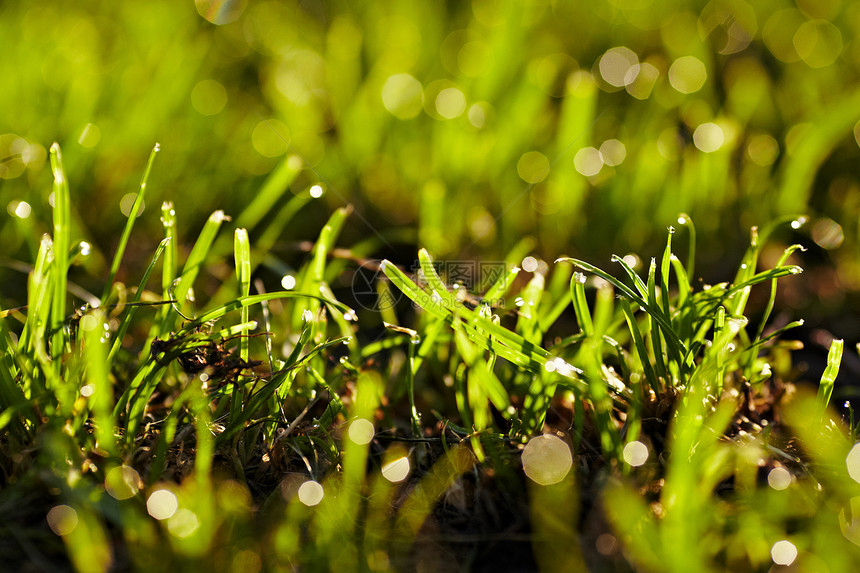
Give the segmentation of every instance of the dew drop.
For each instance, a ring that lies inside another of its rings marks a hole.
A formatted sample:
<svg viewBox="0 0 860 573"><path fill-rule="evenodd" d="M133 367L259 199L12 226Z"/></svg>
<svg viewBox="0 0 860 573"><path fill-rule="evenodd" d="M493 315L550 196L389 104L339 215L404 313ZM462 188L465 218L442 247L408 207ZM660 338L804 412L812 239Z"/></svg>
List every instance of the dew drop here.
<svg viewBox="0 0 860 573"><path fill-rule="evenodd" d="M794 229L799 229L808 221L808 217L804 216L801 216L791 222L791 227Z"/></svg>
<svg viewBox="0 0 860 573"><path fill-rule="evenodd" d="M528 256L523 259L522 264L522 268L527 272L534 272L538 267L538 262L536 258L531 256Z"/></svg>

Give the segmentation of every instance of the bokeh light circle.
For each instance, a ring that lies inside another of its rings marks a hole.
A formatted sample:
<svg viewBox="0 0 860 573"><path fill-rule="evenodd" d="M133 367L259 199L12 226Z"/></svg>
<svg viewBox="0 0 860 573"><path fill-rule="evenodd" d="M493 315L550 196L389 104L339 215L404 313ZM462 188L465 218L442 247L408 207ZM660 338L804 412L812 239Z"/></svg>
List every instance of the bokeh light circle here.
<svg viewBox="0 0 860 573"><path fill-rule="evenodd" d="M525 474L533 481L541 485L549 485L561 482L567 475L572 467L573 461L571 450L567 443L557 436L549 434L533 437L525 446L522 455L522 463Z"/></svg>
<svg viewBox="0 0 860 573"><path fill-rule="evenodd" d="M643 442L637 441L632 441L625 445L622 454L626 463L633 467L638 467L644 464L647 460L649 456L649 451L647 446Z"/></svg>
<svg viewBox="0 0 860 573"><path fill-rule="evenodd" d="M128 499L136 495L140 488L140 477L138 473L134 468L124 465L113 468L107 472L105 480L105 488L107 493L112 497L118 500L123 500Z"/></svg>
<svg viewBox="0 0 860 573"><path fill-rule="evenodd" d="M248 0L195 0L195 5L198 12L201 16L212 24L221 25L227 24L233 22L239 18L244 10Z"/></svg>
<svg viewBox="0 0 860 573"><path fill-rule="evenodd" d="M815 68L822 68L833 64L839 56L843 48L843 41L841 32L835 25L825 20L811 20L800 25L793 37L793 43L798 55L809 66Z"/></svg>
<svg viewBox="0 0 860 573"><path fill-rule="evenodd" d="M362 445L368 444L373 438L375 434L374 426L369 420L362 418L358 418L351 423L348 430L348 435L350 440L357 444Z"/></svg>
<svg viewBox="0 0 860 573"><path fill-rule="evenodd" d="M299 501L309 507L317 505L321 502L324 496L324 489L322 485L316 481L312 480L307 480L299 488L297 493Z"/></svg>
<svg viewBox="0 0 860 573"><path fill-rule="evenodd" d="M703 86L707 78L707 71L703 62L694 56L686 56L676 59L669 69L668 74L669 81L673 88L682 93L687 94L693 93L700 90Z"/></svg>
<svg viewBox="0 0 860 573"><path fill-rule="evenodd" d="M408 456L403 456L384 464L381 468L381 473L385 479L393 483L397 483L403 481L409 474L411 466Z"/></svg>
<svg viewBox="0 0 860 573"><path fill-rule="evenodd" d="M792 477L789 471L782 467L774 467L768 474L767 480L770 487L775 490L780 491L787 489L791 485Z"/></svg>
<svg viewBox="0 0 860 573"><path fill-rule="evenodd" d="M417 79L407 73L401 73L389 76L383 85L381 93L382 101L386 110L399 119L405 120L416 117L420 112L423 106L423 87Z"/></svg>
<svg viewBox="0 0 860 573"><path fill-rule="evenodd" d="M860 443L856 443L852 448L846 458L846 463L849 476L856 482L860 483Z"/></svg>
<svg viewBox="0 0 860 573"><path fill-rule="evenodd" d="M54 533L60 536L69 535L77 526L79 521L76 510L67 505L59 505L52 508L48 513L46 517L49 526Z"/></svg>
<svg viewBox="0 0 860 573"><path fill-rule="evenodd" d="M787 566L792 564L798 555L798 551L796 546L788 540L780 540L773 544L771 551L771 556L774 563L778 565L783 565Z"/></svg>
<svg viewBox="0 0 860 573"><path fill-rule="evenodd" d="M174 515L178 508L178 500L176 494L167 489L158 489L151 493L146 502L147 512L154 518L158 520L168 519Z"/></svg>

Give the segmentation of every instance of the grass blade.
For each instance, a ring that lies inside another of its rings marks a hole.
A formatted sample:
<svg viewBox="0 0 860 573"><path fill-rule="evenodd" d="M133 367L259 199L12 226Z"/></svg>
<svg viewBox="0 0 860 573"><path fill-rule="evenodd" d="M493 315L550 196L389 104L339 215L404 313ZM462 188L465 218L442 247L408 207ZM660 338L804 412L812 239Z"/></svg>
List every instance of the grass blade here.
<svg viewBox="0 0 860 573"><path fill-rule="evenodd" d="M309 293L319 293L324 281L325 270L328 253L332 250L347 217L352 211L352 206L338 208L330 217L327 223L321 231L313 250L313 257L309 264L305 267L298 285L298 291ZM319 304L310 299L296 304L293 310L293 326L296 331L301 327L303 313L308 309L314 316L319 309Z"/></svg>
<svg viewBox="0 0 860 573"><path fill-rule="evenodd" d="M682 212L678 217L678 223L685 226L687 228L689 237L689 243L686 270L686 275L691 278L695 278L696 239L696 229L690 216Z"/></svg>
<svg viewBox="0 0 860 573"><path fill-rule="evenodd" d="M84 359L86 367L86 386L90 389L86 392L82 389L80 394L89 396L89 408L93 413L94 430L97 448L105 451L113 455L117 455L111 417L111 407L113 400L113 389L111 385L107 358L108 354L108 339L105 335L105 316L103 311L97 310L83 317L81 321L81 327L84 332Z"/></svg>
<svg viewBox="0 0 860 573"><path fill-rule="evenodd" d="M640 330L632 309L628 300L624 298L620 298L621 307L628 325L633 341L641 362L645 376L651 388L657 396L660 390L659 382L652 367L648 353Z"/></svg>
<svg viewBox="0 0 860 573"><path fill-rule="evenodd" d="M823 409L829 404L835 383L836 378L839 372L843 351L844 341L840 339L834 339L831 343L827 359L827 365L821 378L817 398L820 405Z"/></svg>
<svg viewBox="0 0 860 573"><path fill-rule="evenodd" d="M121 346L126 333L136 312L138 307L136 303L140 302L143 292L151 274L155 267L157 262L164 252L170 242L170 238L165 238L159 244L154 255L141 280L129 306L128 311L117 329L113 344L106 360L108 365L112 364L115 357Z"/></svg>
<svg viewBox="0 0 860 573"><path fill-rule="evenodd" d="M251 273L250 244L246 228L239 228L235 230L234 241L234 254L237 280L239 287L239 298L246 297L250 294ZM248 329L243 329L240 334L240 358L246 362L249 358L249 342L247 338ZM248 307L242 307L240 320L242 324L249 323L249 311Z"/></svg>
<svg viewBox="0 0 860 573"><path fill-rule="evenodd" d="M136 196L125 226L121 235L119 243L111 265L109 273L101 299L102 306L106 305L113 283L126 249L133 227L142 207L149 177L155 158L160 149L160 145L156 143L151 153L142 179L140 185L140 189Z"/></svg>
<svg viewBox="0 0 860 573"><path fill-rule="evenodd" d="M59 379L62 366L61 358L64 352L66 340L63 324L66 316L66 300L67 272L69 263L68 256L70 245L70 196L68 183L63 165L61 152L59 144L55 143L50 148L50 161L54 179L53 188L54 203L53 214L53 270L51 316L51 325L52 339L51 354L55 376Z"/></svg>
<svg viewBox="0 0 860 573"><path fill-rule="evenodd" d="M594 328L590 311L587 304L584 285L587 279L583 273L575 272L570 281L570 290L574 311L582 333L586 336L592 336L594 332Z"/></svg>
<svg viewBox="0 0 860 573"><path fill-rule="evenodd" d="M213 242L222 223L229 219L222 210L217 210L211 214L199 235L187 259L182 271L177 285L173 291L173 296L180 306L185 303L193 284L209 253Z"/></svg>
<svg viewBox="0 0 860 573"><path fill-rule="evenodd" d="M614 286L625 297L638 305L660 324L668 338L667 342L676 345L679 355L685 355L687 351L686 347L677 335L671 325L667 322L660 309L655 308L638 295L629 287L611 275L589 263L577 259L564 257L557 260L571 263L581 269L596 275L603 279ZM623 266L627 264L622 262Z"/></svg>
<svg viewBox="0 0 860 573"><path fill-rule="evenodd" d="M387 260L381 264L381 268L391 282L419 306L437 318L450 323L455 315L464 319L463 326L470 332L470 338L485 349L498 355L516 365L536 373L550 360L557 358L542 348L526 340L519 335L501 326L458 303L448 292L447 297L454 301L450 305L439 296L434 296L421 289L402 271ZM560 371L567 375L566 382L576 388L584 391L586 387L584 383L578 376L582 371L562 361ZM431 263L428 267L428 273L435 274ZM477 334L476 329L482 330L484 334Z"/></svg>
<svg viewBox="0 0 860 573"><path fill-rule="evenodd" d="M613 254L612 261L621 265L621 266L630 278L643 299L647 299L649 295L649 291L646 284L638 275L635 271L623 258Z"/></svg>
<svg viewBox="0 0 860 573"><path fill-rule="evenodd" d="M247 229L239 228L234 231L234 257L237 280L239 290L238 294L240 298L248 296L250 292L251 274L250 245ZM240 374L238 382L233 386L233 393L231 403L231 419L236 418L241 410L246 397L244 384L240 383L243 378ZM246 326L239 331L239 355L241 360L245 362L249 361L249 340L247 336L249 330ZM244 325L249 322L249 309L246 305L240 309L240 323Z"/></svg>

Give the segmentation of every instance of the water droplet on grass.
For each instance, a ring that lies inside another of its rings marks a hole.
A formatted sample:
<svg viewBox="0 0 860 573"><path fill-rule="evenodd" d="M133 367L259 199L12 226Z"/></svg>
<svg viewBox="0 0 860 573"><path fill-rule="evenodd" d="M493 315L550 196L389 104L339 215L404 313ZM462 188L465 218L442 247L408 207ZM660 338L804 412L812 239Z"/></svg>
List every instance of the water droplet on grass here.
<svg viewBox="0 0 860 573"><path fill-rule="evenodd" d="M522 264L522 268L527 272L534 272L538 266L538 262L536 258L531 256L528 256L523 259Z"/></svg>

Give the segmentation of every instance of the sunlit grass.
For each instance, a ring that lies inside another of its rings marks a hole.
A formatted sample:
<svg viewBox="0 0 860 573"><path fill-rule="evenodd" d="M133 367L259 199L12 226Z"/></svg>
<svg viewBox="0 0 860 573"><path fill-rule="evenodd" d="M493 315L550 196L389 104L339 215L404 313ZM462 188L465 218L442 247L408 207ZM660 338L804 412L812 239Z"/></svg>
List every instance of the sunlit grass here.
<svg viewBox="0 0 860 573"><path fill-rule="evenodd" d="M228 218L218 210L210 216L183 263L167 253L175 233L173 206L164 204L164 237L131 300L117 299L120 284L104 288L108 298L67 315L68 295L53 288L69 265L56 257L57 241L45 237L29 279L29 305L4 319L2 379L4 447L10 452L7 487L25 487L35 479L52 491L45 517L79 571L102 571L116 561L117 541L108 541L113 515L121 515L126 567L148 569L155 546L169 567L242 559L275 569L295 566L347 568L358 559L387 570L409 562L429 519L435 528L434 508L462 487L469 471L524 476L530 509L530 544L538 567L560 562L577 569L595 549L557 553L558 541L577 539L581 491L602 497L613 530L601 532L599 552L617 541L632 564L682 571L711 569L726 561L743 567L792 561L843 564L854 558L852 519L840 513L843 542L823 541L824 525L802 510L772 508L774 492L805 496L808 504L847 507L858 488L848 429L826 409L841 362L841 340L833 343L817 401L803 392L783 406L773 395L786 388L788 372L779 360L778 337L799 324L769 325L778 280L800 280L800 268L786 262L799 246L788 246L773 268L761 268L760 254L779 226L800 227L802 220L790 217L751 233L751 242L730 282L693 286L696 230L687 214L677 220L688 228L685 261L674 254L675 232L670 228L663 252L641 276L633 266L639 257L614 257L623 280L580 259L561 258L551 267L532 255L510 254L522 267L504 266L479 297L445 281L427 250L421 250L415 276L384 260L379 274L420 309L414 317L399 304L385 311L391 323L378 340L367 342L355 311L335 298L327 265L350 209L335 210L289 289L250 294L254 250L244 227L234 231L235 298L200 310L192 293L223 255L213 250ZM755 331L745 314L752 290L770 287L770 299ZM71 196L58 147L53 147L56 192ZM72 239L58 214L53 230L66 252ZM164 269L159 294L146 289L158 261ZM798 445L771 433L771 424L798 432ZM567 428L547 426L552 409L566 411ZM574 460L590 449L601 454L588 463L574 471ZM38 443L38 459L11 452ZM831 445L815 455L805 447L823 438ZM785 474L768 473L765 485L756 477L768 463ZM388 363L379 370L365 366L388 352ZM605 474L611 485L593 491L596 474ZM442 371L451 381L438 387L429 374ZM748 522L769 524L748 538ZM431 412L444 423L434 431L427 419ZM68 210L71 199L60 199L54 211ZM826 490L808 489L807 483L829 483ZM48 471L36 479L32 463ZM636 491L643 487L651 492L644 502ZM773 414L784 406L785 423ZM144 299L162 304L146 309Z"/></svg>
<svg viewBox="0 0 860 573"><path fill-rule="evenodd" d="M772 566L845 572L857 562L860 460L851 384L851 304L858 288L858 125L856 7L847 3L634 3L494 2L424 3L158 2L145 4L4 4L0 142L0 233L0 470L0 557L52 570L70 561L76 570L385 570L478 568L471 558L515 567L503 548L516 546L540 570L769 570ZM440 270L470 263L491 265L502 272L470 281ZM821 357L793 362L794 335Z"/></svg>

